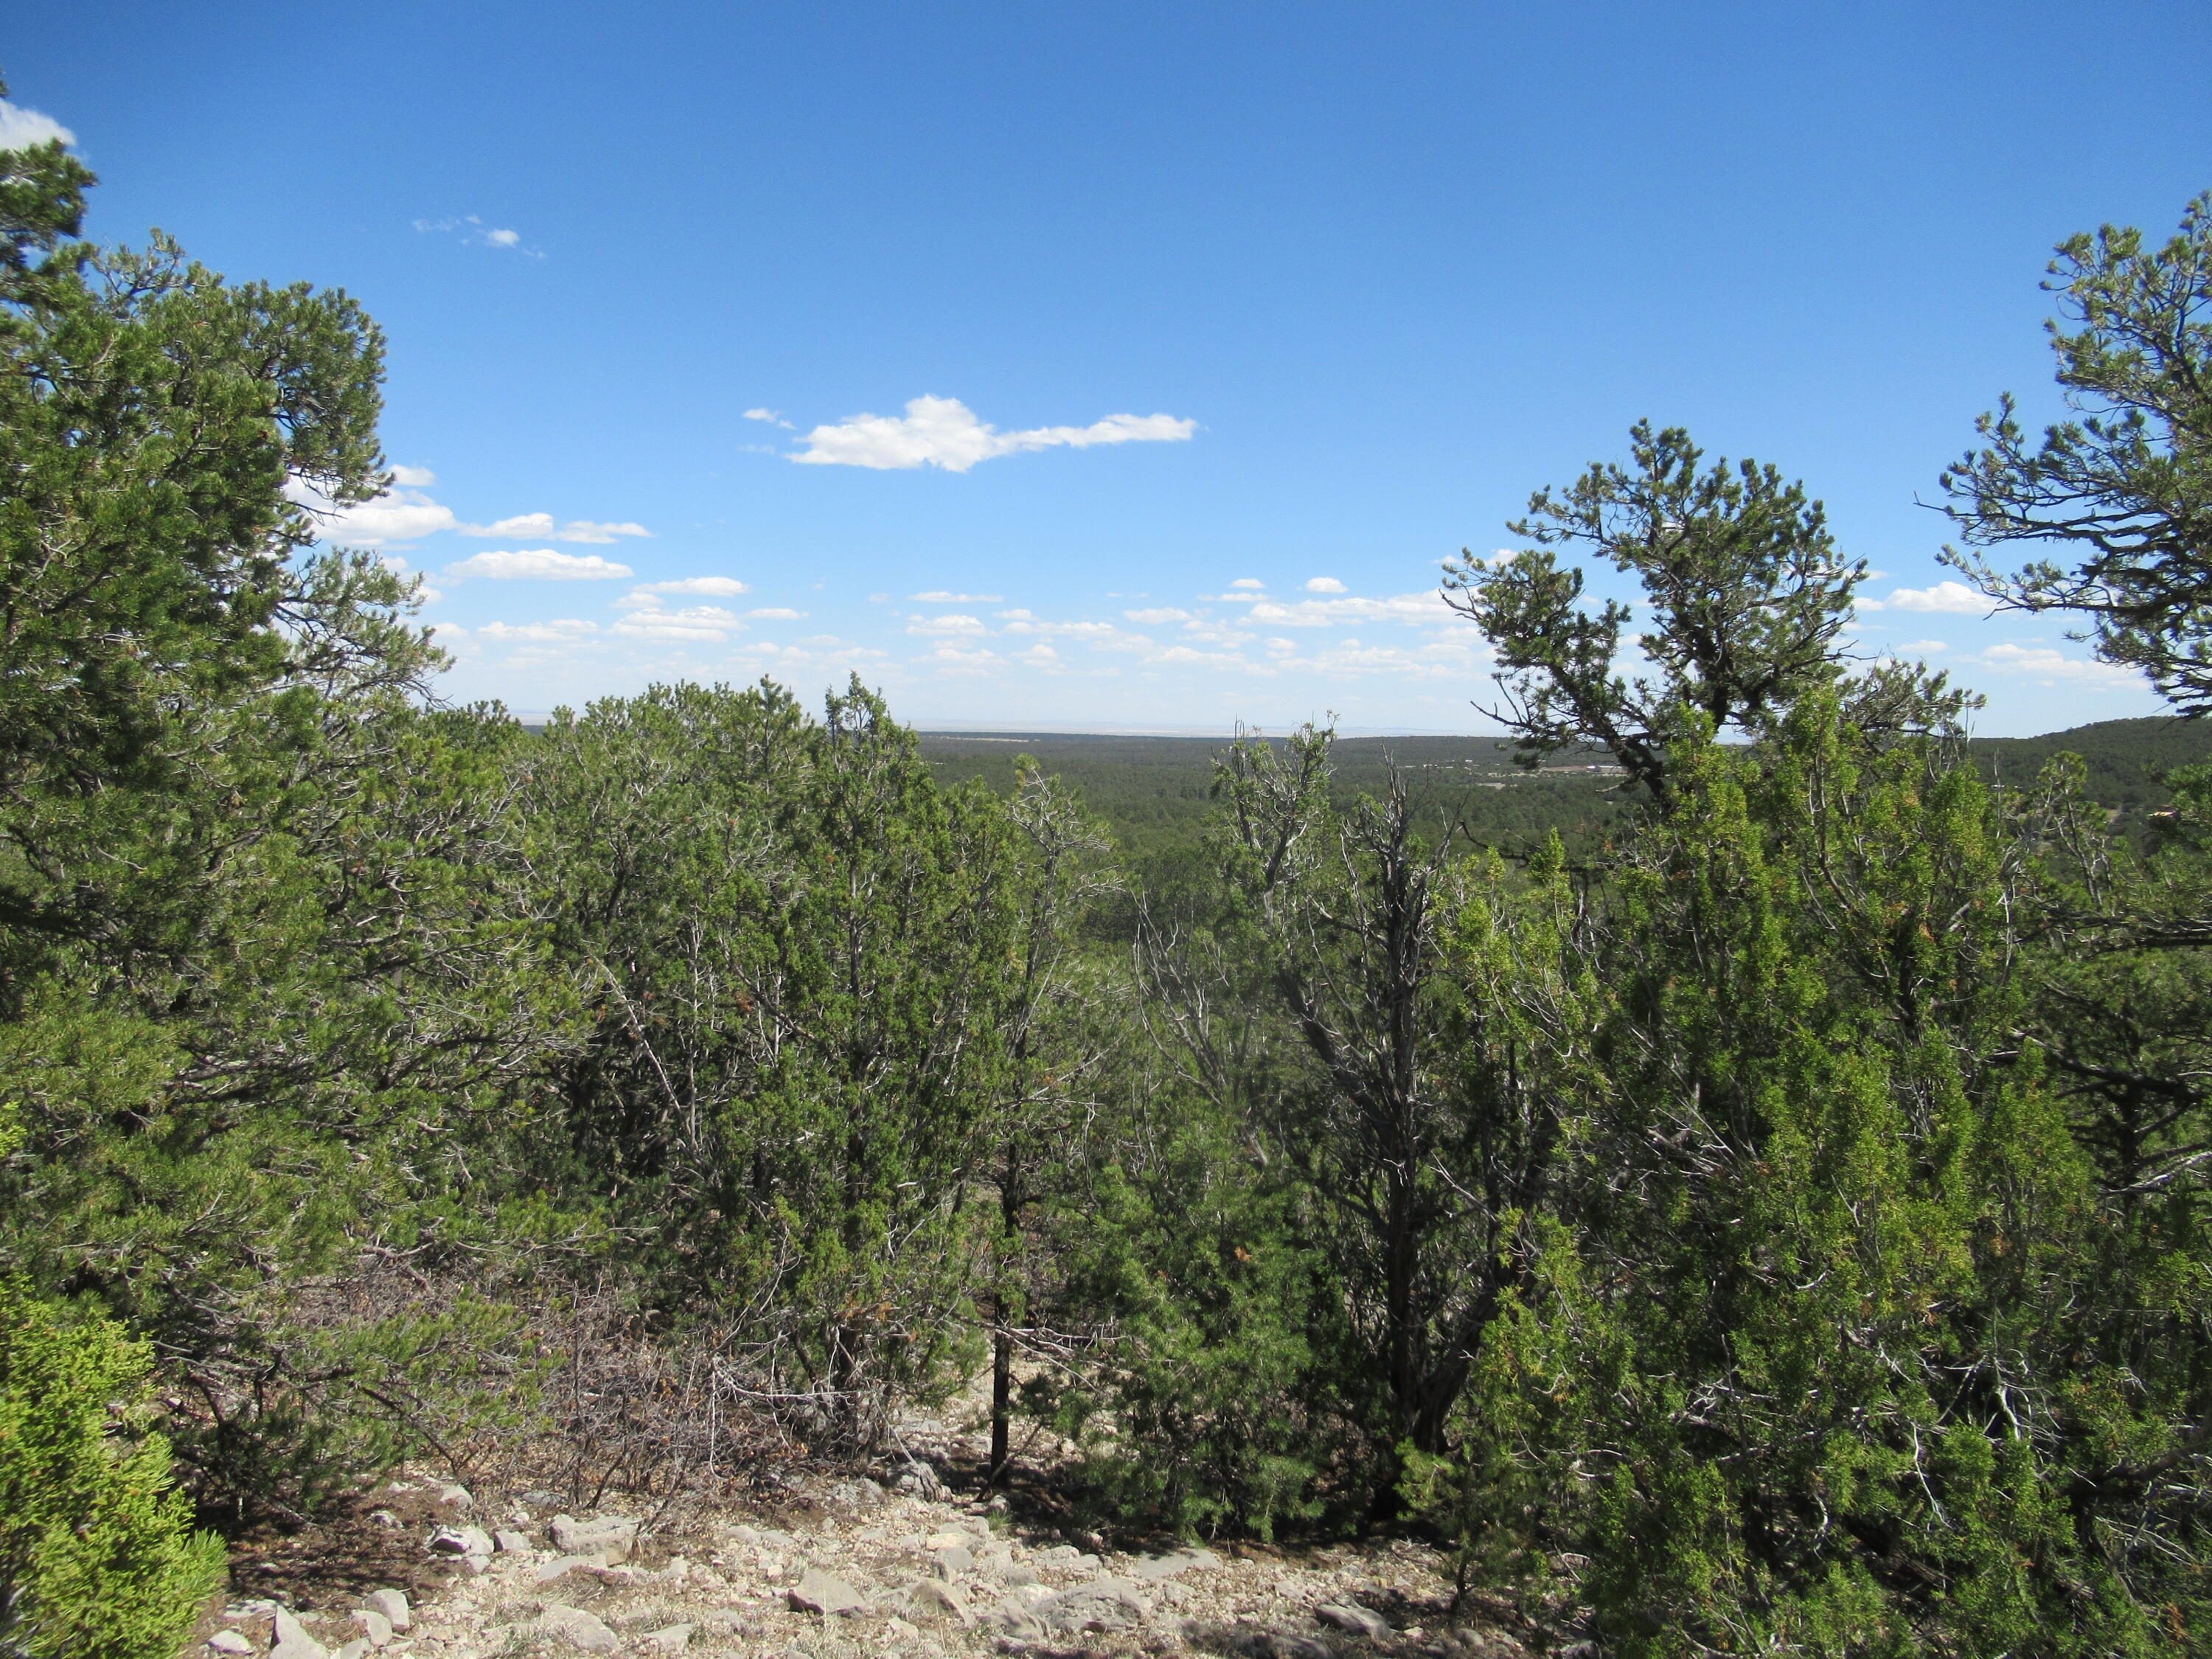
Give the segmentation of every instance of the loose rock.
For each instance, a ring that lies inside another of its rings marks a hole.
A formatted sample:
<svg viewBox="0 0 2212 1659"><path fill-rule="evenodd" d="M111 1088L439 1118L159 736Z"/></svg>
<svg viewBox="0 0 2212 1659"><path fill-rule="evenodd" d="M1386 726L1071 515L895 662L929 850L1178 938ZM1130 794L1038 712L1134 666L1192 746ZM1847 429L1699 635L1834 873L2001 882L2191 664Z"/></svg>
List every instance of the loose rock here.
<svg viewBox="0 0 2212 1659"><path fill-rule="evenodd" d="M362 1607L383 1615L393 1631L404 1632L409 1631L412 1622L410 1607L407 1596L398 1589L381 1587L362 1598Z"/></svg>
<svg viewBox="0 0 2212 1659"><path fill-rule="evenodd" d="M235 1630L219 1631L206 1642L207 1648L217 1653L230 1655L240 1655L251 1653L254 1650L252 1643Z"/></svg>
<svg viewBox="0 0 2212 1659"><path fill-rule="evenodd" d="M565 1554L597 1555L608 1565L626 1562L635 1546L641 1524L637 1520L611 1516L580 1521L566 1515L556 1515L550 1524L555 1547Z"/></svg>
<svg viewBox="0 0 2212 1659"><path fill-rule="evenodd" d="M586 1611L558 1603L547 1607L538 1618L520 1628L527 1631L556 1637L584 1651L599 1653L611 1652L617 1645L617 1638L599 1618Z"/></svg>
<svg viewBox="0 0 2212 1659"><path fill-rule="evenodd" d="M662 1654L672 1655L681 1653L689 1644L693 1627L690 1623L678 1623L652 1632L639 1638L642 1644Z"/></svg>
<svg viewBox="0 0 2212 1659"><path fill-rule="evenodd" d="M811 1566L803 1574L799 1583L787 1592L788 1605L795 1611L823 1614L851 1614L865 1609L865 1601L848 1582Z"/></svg>
<svg viewBox="0 0 2212 1659"><path fill-rule="evenodd" d="M532 1547L528 1537L522 1532L512 1529L498 1529L492 1534L495 1551L504 1553L526 1553Z"/></svg>
<svg viewBox="0 0 2212 1659"><path fill-rule="evenodd" d="M1322 1603L1316 1608L1316 1616L1322 1623L1336 1629L1381 1641L1393 1634L1392 1627L1382 1615L1372 1609L1357 1602Z"/></svg>
<svg viewBox="0 0 2212 1659"><path fill-rule="evenodd" d="M1135 1577L1148 1582L1164 1581L1191 1570L1217 1567L1220 1565L1219 1559L1209 1551L1199 1547L1164 1555L1140 1559L1131 1570Z"/></svg>
<svg viewBox="0 0 2212 1659"><path fill-rule="evenodd" d="M908 1596L909 1607L920 1617L951 1617L964 1626L970 1622L971 1616L964 1599L957 1590L948 1584L923 1580L908 1586Z"/></svg>
<svg viewBox="0 0 2212 1659"><path fill-rule="evenodd" d="M330 1659L329 1651L322 1644L308 1635L291 1613L281 1607L276 1609L274 1617L274 1642L269 1659Z"/></svg>
<svg viewBox="0 0 2212 1659"><path fill-rule="evenodd" d="M1124 1628L1142 1616L1147 1608L1133 1585L1114 1578L1101 1578L1036 1603L1034 1613L1048 1627L1074 1633L1088 1629L1112 1630Z"/></svg>
<svg viewBox="0 0 2212 1659"><path fill-rule="evenodd" d="M1041 1639L1046 1633L1046 1626L1028 1603L1015 1596L1006 1595L986 1617L987 1622L1003 1630L1010 1636L1025 1640Z"/></svg>
<svg viewBox="0 0 2212 1659"><path fill-rule="evenodd" d="M367 1608L356 1608L349 1614L351 1620L360 1627L361 1636L366 1638L372 1648L380 1648L391 1640L393 1633L393 1626L380 1612Z"/></svg>
<svg viewBox="0 0 2212 1659"><path fill-rule="evenodd" d="M473 1525L461 1528L441 1527L432 1535L428 1547L433 1553L457 1556L488 1557L493 1553L494 1545L491 1537L482 1528Z"/></svg>

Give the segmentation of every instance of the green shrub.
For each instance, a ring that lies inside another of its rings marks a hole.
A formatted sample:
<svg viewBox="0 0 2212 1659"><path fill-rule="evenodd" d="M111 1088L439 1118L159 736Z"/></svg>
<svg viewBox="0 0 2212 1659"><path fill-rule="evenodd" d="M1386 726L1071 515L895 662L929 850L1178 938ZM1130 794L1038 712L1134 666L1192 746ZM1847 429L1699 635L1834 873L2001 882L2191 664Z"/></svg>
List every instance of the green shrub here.
<svg viewBox="0 0 2212 1659"><path fill-rule="evenodd" d="M223 1555L216 1536L191 1529L190 1505L173 1482L167 1443L143 1428L150 1351L106 1319L70 1321L30 1297L20 1283L0 1279L0 1657L13 1659L170 1659L194 1622L198 1603L221 1583Z"/></svg>

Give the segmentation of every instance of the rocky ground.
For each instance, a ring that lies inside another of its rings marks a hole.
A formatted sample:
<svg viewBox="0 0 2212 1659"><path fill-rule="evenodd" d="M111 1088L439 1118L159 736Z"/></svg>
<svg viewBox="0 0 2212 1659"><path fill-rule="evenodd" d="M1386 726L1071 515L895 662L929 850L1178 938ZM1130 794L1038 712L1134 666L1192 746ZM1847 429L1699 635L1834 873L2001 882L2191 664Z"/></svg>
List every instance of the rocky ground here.
<svg viewBox="0 0 2212 1659"><path fill-rule="evenodd" d="M915 1460L893 1484L827 1474L787 1478L775 1503L651 1517L622 1506L588 1510L546 1491L483 1498L431 1478L401 1478L363 1497L343 1571L312 1560L313 1541L264 1540L234 1564L240 1598L210 1611L185 1659L258 1654L285 1659L508 1659L581 1653L768 1659L961 1659L962 1655L1119 1656L1213 1653L1229 1659L1491 1659L1577 1648L1516 1628L1504 1609L1453 1605L1447 1562L1423 1545L1401 1539L1287 1552L1253 1544L1112 1549L1097 1534L1063 1535L1048 1514L1026 1516L1001 1498L966 1497L939 1484L940 1459Z"/></svg>

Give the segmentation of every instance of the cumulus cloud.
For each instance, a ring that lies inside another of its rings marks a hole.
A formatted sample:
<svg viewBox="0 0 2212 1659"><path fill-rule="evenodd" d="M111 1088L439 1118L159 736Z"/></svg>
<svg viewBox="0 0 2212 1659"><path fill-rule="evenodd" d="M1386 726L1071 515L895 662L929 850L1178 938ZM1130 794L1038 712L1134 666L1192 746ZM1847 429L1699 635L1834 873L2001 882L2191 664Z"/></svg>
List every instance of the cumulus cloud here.
<svg viewBox="0 0 2212 1659"><path fill-rule="evenodd" d="M1305 591L1320 593L1341 594L1347 592L1346 585L1340 580L1332 577L1318 576L1309 580L1304 585Z"/></svg>
<svg viewBox="0 0 2212 1659"><path fill-rule="evenodd" d="M519 252L530 258L544 258L543 251L522 246L521 234L512 228L490 227L478 216L472 214L438 220L417 219L412 222L417 234L457 234L465 244Z"/></svg>
<svg viewBox="0 0 2212 1659"><path fill-rule="evenodd" d="M795 430L792 423L783 417L782 412L763 407L757 407L742 411L744 419L769 423L787 430Z"/></svg>
<svg viewBox="0 0 2212 1659"><path fill-rule="evenodd" d="M549 642L574 640L599 632L597 623L584 619L562 619L543 623L527 624L510 624L495 622L483 624L476 629L477 638L507 641Z"/></svg>
<svg viewBox="0 0 2212 1659"><path fill-rule="evenodd" d="M833 424L818 425L802 437L807 447L790 458L803 464L849 465L877 470L908 470L929 465L963 474L979 462L1012 453L1057 447L1084 447L1138 441L1185 441L1194 433L1196 422L1164 415L1113 414L1087 427L1054 426L1005 433L981 421L960 400L925 395L908 402L902 417L863 413Z"/></svg>
<svg viewBox="0 0 2212 1659"><path fill-rule="evenodd" d="M618 609L643 609L660 606L665 595L710 598L735 598L750 591L747 584L734 578L721 576L700 576L640 585L615 603Z"/></svg>
<svg viewBox="0 0 2212 1659"><path fill-rule="evenodd" d="M978 635L989 632L981 620L975 617L959 613L944 613L933 617L913 615L908 617L908 633L921 635Z"/></svg>
<svg viewBox="0 0 2212 1659"><path fill-rule="evenodd" d="M1928 639L1906 642L1894 647L1899 653L1933 653L1945 652L1949 648L1944 641Z"/></svg>
<svg viewBox="0 0 2212 1659"><path fill-rule="evenodd" d="M718 642L744 626L740 618L728 610L714 606L694 606L675 611L649 610L623 618L613 626L615 634L627 637L682 642Z"/></svg>
<svg viewBox="0 0 2212 1659"><path fill-rule="evenodd" d="M2005 643L1986 648L1978 659L1979 664L1998 672L2027 675L2051 686L2063 680L2094 690L2142 690L2147 683L2136 669L2094 659L2069 659L2056 648L2045 646Z"/></svg>
<svg viewBox="0 0 2212 1659"><path fill-rule="evenodd" d="M308 510L317 520L319 540L375 549L457 527L453 513L404 481L367 501L339 507L305 480L289 479L283 489L288 498ZM428 477L416 469L404 469L412 477ZM395 480L403 470L395 468Z"/></svg>
<svg viewBox="0 0 2212 1659"><path fill-rule="evenodd" d="M1893 610L1911 612L1986 615L1992 608L1987 597L1958 581L1947 580L1924 589L1898 589L1879 599L1859 598L1856 602L1860 609L1874 611Z"/></svg>
<svg viewBox="0 0 2212 1659"><path fill-rule="evenodd" d="M765 620L795 620L806 618L809 613L793 609L783 607L756 608L744 614L750 618Z"/></svg>
<svg viewBox="0 0 2212 1659"><path fill-rule="evenodd" d="M476 538L535 538L571 543L610 544L620 537L650 538L652 532L633 522L607 523L578 520L557 525L551 514L541 512L513 516L485 526L464 524L454 526L464 535Z"/></svg>
<svg viewBox="0 0 2212 1659"><path fill-rule="evenodd" d="M1265 583L1257 579L1244 578L1233 580L1229 586L1234 590L1248 590L1256 592L1264 588Z"/></svg>
<svg viewBox="0 0 2212 1659"><path fill-rule="evenodd" d="M911 602L939 604L964 603L991 604L1003 602L1003 595L993 593L963 593L939 590L915 593L907 596Z"/></svg>
<svg viewBox="0 0 2212 1659"><path fill-rule="evenodd" d="M1112 623L1086 621L1052 622L1036 618L1027 612L1003 613L1006 624L1003 631L1009 635L1052 635L1103 641L1122 636L1122 630Z"/></svg>
<svg viewBox="0 0 2212 1659"><path fill-rule="evenodd" d="M21 150L58 140L67 146L76 143L74 133L41 112L18 106L0 98L0 152Z"/></svg>
<svg viewBox="0 0 2212 1659"><path fill-rule="evenodd" d="M1290 628L1328 627L1346 622L1385 622L1419 625L1434 625L1451 622L1455 616L1439 592L1431 590L1382 599L1346 598L1297 601L1289 604L1262 599L1255 601L1249 615L1252 623Z"/></svg>
<svg viewBox="0 0 2212 1659"><path fill-rule="evenodd" d="M1146 625L1161 625L1176 623L1186 623L1196 620L1191 612L1177 608L1169 607L1157 607L1139 610L1124 611L1123 615L1126 619Z"/></svg>
<svg viewBox="0 0 2212 1659"><path fill-rule="evenodd" d="M450 577L500 580L529 579L563 580L625 579L635 575L632 568L596 556L573 556L549 549L487 551L445 567L443 574Z"/></svg>
<svg viewBox="0 0 2212 1659"><path fill-rule="evenodd" d="M427 468L402 465L392 467L392 487L364 502L338 507L307 481L294 478L285 484L286 495L316 516L320 541L375 548L450 531L473 538L529 538L574 543L609 544L622 537L649 538L652 532L638 523L573 520L560 524L548 513L521 514L486 526L460 522L452 510L424 492L437 481L437 474Z"/></svg>

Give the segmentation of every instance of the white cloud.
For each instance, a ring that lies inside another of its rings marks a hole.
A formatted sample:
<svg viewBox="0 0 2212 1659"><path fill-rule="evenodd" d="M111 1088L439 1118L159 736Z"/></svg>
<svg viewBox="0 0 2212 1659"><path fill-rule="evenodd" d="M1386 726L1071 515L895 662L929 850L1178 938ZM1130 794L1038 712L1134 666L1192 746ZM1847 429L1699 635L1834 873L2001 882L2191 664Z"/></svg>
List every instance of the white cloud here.
<svg viewBox="0 0 2212 1659"><path fill-rule="evenodd" d="M464 524L454 526L464 535L477 538L528 538L599 544L611 544L619 537L651 538L652 532L633 522L605 523L577 520L557 526L551 514L541 512L508 517L487 526Z"/></svg>
<svg viewBox="0 0 2212 1659"><path fill-rule="evenodd" d="M1263 599L1255 603L1249 615L1252 623L1283 627L1329 627L1343 622L1385 622L1430 626L1451 623L1455 617L1438 592L1431 590L1380 599L1355 598L1304 600L1288 605Z"/></svg>
<svg viewBox="0 0 2212 1659"><path fill-rule="evenodd" d="M635 575L631 568L596 556L572 556L549 549L486 551L446 567L443 573L449 577L501 580L526 579L566 580L624 579Z"/></svg>
<svg viewBox="0 0 2212 1659"><path fill-rule="evenodd" d="M790 608L774 607L755 609L745 613L749 618L765 620L795 620L805 618L809 613Z"/></svg>
<svg viewBox="0 0 2212 1659"><path fill-rule="evenodd" d="M992 604L1003 602L1003 595L994 593L969 593L954 592L939 590L915 593L907 596L911 602L939 604L963 603Z"/></svg>
<svg viewBox="0 0 2212 1659"><path fill-rule="evenodd" d="M307 481L293 478L284 486L287 497L310 510L319 521L319 540L374 548L449 531L475 538L528 538L574 543L608 544L621 536L650 538L651 532L636 523L574 520L561 525L545 512L515 515L489 525L463 524L450 509L422 492L437 480L435 473L423 467L392 466L393 487L365 502L338 507Z"/></svg>
<svg viewBox="0 0 2212 1659"><path fill-rule="evenodd" d="M283 491L289 499L309 510L318 520L318 540L326 543L374 548L409 541L455 527L457 522L452 511L411 487L396 487L362 503L337 507L312 485L295 477L288 481Z"/></svg>
<svg viewBox="0 0 2212 1659"><path fill-rule="evenodd" d="M907 470L929 465L963 473L978 462L1008 454L1055 447L1085 447L1134 441L1184 441L1193 436L1196 422L1163 415L1114 414L1087 427L1055 426L1003 433L981 421L960 400L925 395L908 402L904 416L892 418L866 412L834 424L818 425L803 436L808 447L790 458L803 464L852 465L877 470Z"/></svg>
<svg viewBox="0 0 2212 1659"><path fill-rule="evenodd" d="M2048 686L2064 680L2100 690L2142 690L2147 684L2136 669L2091 659L2069 659L2056 648L2045 646L2004 643L1984 649L1977 662L1996 671L2034 677Z"/></svg>
<svg viewBox="0 0 2212 1659"><path fill-rule="evenodd" d="M1257 579L1234 579L1230 585L1232 589L1257 591L1264 589L1265 583Z"/></svg>
<svg viewBox="0 0 2212 1659"><path fill-rule="evenodd" d="M1123 632L1115 624L1107 622L1047 622L1024 613L1012 613L1003 633L1019 635L1054 635L1103 641L1120 637Z"/></svg>
<svg viewBox="0 0 2212 1659"><path fill-rule="evenodd" d="M500 641L544 642L574 640L599 631L596 623L581 619L562 619L540 624L509 624L495 622L481 625L476 630L477 638Z"/></svg>
<svg viewBox="0 0 2212 1659"><path fill-rule="evenodd" d="M641 584L615 603L618 609L643 609L660 606L664 594L712 598L735 598L750 591L748 585L734 578L720 576L703 576Z"/></svg>
<svg viewBox="0 0 2212 1659"><path fill-rule="evenodd" d="M1906 642L1893 648L1899 653L1942 653L1948 649L1947 642L1938 640L1929 639Z"/></svg>
<svg viewBox="0 0 2212 1659"><path fill-rule="evenodd" d="M976 635L988 633L986 626L978 617L959 613L944 613L934 617L910 616L906 631L910 634L923 635Z"/></svg>
<svg viewBox="0 0 2212 1659"><path fill-rule="evenodd" d="M0 100L0 152L20 150L57 140L66 145L76 143L74 133L44 113Z"/></svg>
<svg viewBox="0 0 2212 1659"><path fill-rule="evenodd" d="M1894 610L1911 612L1986 615L1992 608L1989 599L1959 581L1945 580L1927 589L1898 589L1880 599L1860 598L1856 602L1860 608L1871 611Z"/></svg>
<svg viewBox="0 0 2212 1659"><path fill-rule="evenodd" d="M720 641L731 631L743 629L743 622L732 612L717 606L693 606L673 611L651 610L627 617L615 623L614 633L627 637L680 641Z"/></svg>
<svg viewBox="0 0 2212 1659"><path fill-rule="evenodd" d="M1306 591L1315 592L1334 594L1341 594L1347 592L1346 585L1339 580L1330 577L1322 576L1310 579L1304 585Z"/></svg>
<svg viewBox="0 0 2212 1659"><path fill-rule="evenodd" d="M742 411L744 419L770 423L787 430L795 430L791 422L783 417L782 412L763 407L757 407ZM763 453L777 453L771 450Z"/></svg>
<svg viewBox="0 0 2212 1659"><path fill-rule="evenodd" d="M1184 610L1170 607L1159 607L1139 610L1125 611L1122 614L1127 620L1147 625L1158 625L1176 623L1186 623L1196 620L1193 614Z"/></svg>
<svg viewBox="0 0 2212 1659"><path fill-rule="evenodd" d="M416 219L412 226L420 234L459 234L465 244L516 251L535 259L545 257L540 250L522 246L520 233L512 228L489 227L480 216L473 214L440 220Z"/></svg>

